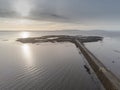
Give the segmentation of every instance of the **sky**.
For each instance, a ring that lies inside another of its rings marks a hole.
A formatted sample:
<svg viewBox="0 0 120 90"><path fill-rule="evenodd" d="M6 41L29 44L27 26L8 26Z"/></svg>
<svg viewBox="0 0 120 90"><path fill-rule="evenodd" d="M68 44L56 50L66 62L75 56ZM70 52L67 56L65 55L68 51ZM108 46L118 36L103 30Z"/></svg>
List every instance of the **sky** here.
<svg viewBox="0 0 120 90"><path fill-rule="evenodd" d="M0 0L0 30L44 30L91 30L95 29L104 30L120 30L120 0Z"/></svg>

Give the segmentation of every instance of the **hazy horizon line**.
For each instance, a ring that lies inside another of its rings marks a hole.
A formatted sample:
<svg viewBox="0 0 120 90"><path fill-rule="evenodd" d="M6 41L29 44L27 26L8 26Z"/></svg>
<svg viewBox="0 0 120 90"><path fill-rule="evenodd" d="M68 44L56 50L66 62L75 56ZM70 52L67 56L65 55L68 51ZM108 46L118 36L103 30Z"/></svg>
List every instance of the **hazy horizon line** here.
<svg viewBox="0 0 120 90"><path fill-rule="evenodd" d="M113 31L118 32L116 31L120 32L119 30L105 30L99 29L95 29L91 30L93 29L87 30L81 30L77 29L75 30L71 29L59 30L29 30L25 29L27 30L16 30L18 31L14 30L0 30L0 32L53 32L58 31L56 32L63 31L69 31L67 32L72 31L110 31L108 32Z"/></svg>

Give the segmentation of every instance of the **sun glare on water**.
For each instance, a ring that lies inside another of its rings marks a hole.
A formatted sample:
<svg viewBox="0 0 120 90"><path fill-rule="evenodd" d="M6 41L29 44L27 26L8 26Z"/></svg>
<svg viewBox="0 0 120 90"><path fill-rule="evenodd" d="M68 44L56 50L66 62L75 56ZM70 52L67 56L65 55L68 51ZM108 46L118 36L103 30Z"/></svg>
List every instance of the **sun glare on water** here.
<svg viewBox="0 0 120 90"><path fill-rule="evenodd" d="M22 51L25 61L28 66L32 66L33 64L32 53L29 45L25 44L23 45L22 46Z"/></svg>
<svg viewBox="0 0 120 90"><path fill-rule="evenodd" d="M22 38L28 38L30 36L29 32L22 32L21 35Z"/></svg>

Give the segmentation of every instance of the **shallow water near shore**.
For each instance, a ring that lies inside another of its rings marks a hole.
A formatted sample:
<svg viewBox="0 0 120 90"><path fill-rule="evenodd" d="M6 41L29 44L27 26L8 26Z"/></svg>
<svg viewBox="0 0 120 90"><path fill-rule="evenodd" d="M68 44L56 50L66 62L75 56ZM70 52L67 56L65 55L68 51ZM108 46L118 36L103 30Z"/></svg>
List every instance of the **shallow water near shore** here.
<svg viewBox="0 0 120 90"><path fill-rule="evenodd" d="M7 90L15 90L19 88L21 90L27 90L31 89L42 90L88 90L104 90L103 87L90 67L83 56L79 52L75 45L71 43L46 43L28 44L24 44L14 41L19 37L25 38L29 36L45 35L42 33L40 33L36 35L36 33L20 32L14 33L8 32L10 33L5 33L1 35L0 42L0 89ZM91 73L88 73L84 66L85 65L90 68Z"/></svg>
<svg viewBox="0 0 120 90"><path fill-rule="evenodd" d="M24 44L17 42L16 43L17 38L38 37L44 36L47 35L70 35L74 36L77 35L81 35L79 34L66 33L62 32L61 33L53 32L0 32L0 89L7 90L11 89L15 90L19 88L23 90L24 88L25 90L32 89L53 90L67 90L65 89L74 90L72 89L79 90L79 89L86 90L104 90L104 89L100 82L97 78L95 74L92 70L89 65L86 61L84 57L80 54L78 49L76 48L74 44L70 43L44 43L28 44ZM120 37L112 37L104 36L104 37L103 41L87 43L85 43L86 48L88 48L103 64L119 78L120 74L119 70L120 66ZM90 69L91 73L87 72L85 65Z"/></svg>
<svg viewBox="0 0 120 90"><path fill-rule="evenodd" d="M15 90L19 88L20 89L24 89L26 90L31 89L54 90L67 90L65 89L74 90L72 89L77 90L81 89L84 90L101 90L102 86L93 73L93 75L89 75L89 74L84 67L85 63L86 64L83 58L79 53L74 44L68 43L55 44L47 43L43 43L38 45L26 44L15 44L1 43L0 46L1 47L0 50L1 51L0 62L0 88L6 90L10 89Z"/></svg>

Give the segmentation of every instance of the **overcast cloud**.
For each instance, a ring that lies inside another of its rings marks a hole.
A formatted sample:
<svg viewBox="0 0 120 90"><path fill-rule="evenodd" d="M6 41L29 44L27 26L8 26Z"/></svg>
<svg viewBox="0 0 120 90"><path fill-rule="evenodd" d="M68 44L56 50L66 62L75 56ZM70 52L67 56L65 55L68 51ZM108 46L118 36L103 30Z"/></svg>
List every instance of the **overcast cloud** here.
<svg viewBox="0 0 120 90"><path fill-rule="evenodd" d="M93 22L97 23L104 22L109 22L115 21L119 22L120 14L120 0L22 0L30 3L31 9L29 15L25 17L27 18L37 20L53 21L56 22L72 22L87 23L89 24ZM19 19L19 15L15 10L15 9L14 5L17 0L0 0L0 17L7 17L9 18L14 17L18 17ZM22 5L21 8L24 8Z"/></svg>

